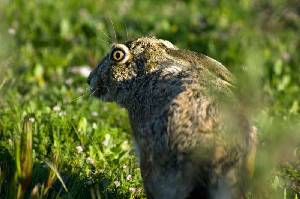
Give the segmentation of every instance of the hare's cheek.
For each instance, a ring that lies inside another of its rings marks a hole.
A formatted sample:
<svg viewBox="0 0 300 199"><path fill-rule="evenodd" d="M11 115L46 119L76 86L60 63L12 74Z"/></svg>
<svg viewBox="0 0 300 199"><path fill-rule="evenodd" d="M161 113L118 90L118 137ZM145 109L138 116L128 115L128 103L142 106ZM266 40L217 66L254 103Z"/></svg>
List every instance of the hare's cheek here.
<svg viewBox="0 0 300 199"><path fill-rule="evenodd" d="M125 66L127 65L118 65L120 66L116 66L112 68L112 75L114 80L119 82L134 79L132 78L136 77L136 72L130 67Z"/></svg>

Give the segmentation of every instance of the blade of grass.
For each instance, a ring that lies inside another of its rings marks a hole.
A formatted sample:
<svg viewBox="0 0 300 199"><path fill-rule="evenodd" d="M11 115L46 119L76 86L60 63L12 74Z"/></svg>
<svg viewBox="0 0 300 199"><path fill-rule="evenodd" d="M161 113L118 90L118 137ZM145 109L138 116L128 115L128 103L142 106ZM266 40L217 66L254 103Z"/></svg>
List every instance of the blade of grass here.
<svg viewBox="0 0 300 199"><path fill-rule="evenodd" d="M50 169L54 172L61 183L66 192L68 192L68 190L62 178L57 169L52 163L48 162L46 162L46 163Z"/></svg>

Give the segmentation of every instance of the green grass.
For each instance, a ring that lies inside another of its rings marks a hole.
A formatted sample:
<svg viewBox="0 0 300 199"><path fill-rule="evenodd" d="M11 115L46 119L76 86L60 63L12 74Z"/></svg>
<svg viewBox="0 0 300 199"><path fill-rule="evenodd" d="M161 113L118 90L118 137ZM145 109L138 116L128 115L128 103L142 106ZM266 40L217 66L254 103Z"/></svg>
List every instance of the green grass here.
<svg viewBox="0 0 300 199"><path fill-rule="evenodd" d="M83 1L33 1L12 1L0 0L0 128L0 198L144 198L140 174L134 155L126 111L114 104L98 101L89 95L85 77L73 71L79 66L87 65L93 67L105 54L112 43L146 35L152 35L169 40L181 48L186 48L204 53L219 60L238 76L239 82L238 96L245 105L245 110L253 119L259 130L260 145L252 188L248 198L291 198L299 198L300 188L300 151L299 147L300 101L300 54L300 22L299 3L295 0L253 1L242 0L237 2L228 0L212 1L136 1L95 1L91 0Z"/></svg>

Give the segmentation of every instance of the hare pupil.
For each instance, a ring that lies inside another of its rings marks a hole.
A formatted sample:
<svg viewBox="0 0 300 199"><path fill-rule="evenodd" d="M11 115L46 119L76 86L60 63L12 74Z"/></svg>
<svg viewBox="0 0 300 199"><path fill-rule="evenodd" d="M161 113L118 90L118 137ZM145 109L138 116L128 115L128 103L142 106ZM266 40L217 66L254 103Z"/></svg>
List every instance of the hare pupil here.
<svg viewBox="0 0 300 199"><path fill-rule="evenodd" d="M120 52L116 52L116 54L115 55L117 60L119 60L121 56Z"/></svg>

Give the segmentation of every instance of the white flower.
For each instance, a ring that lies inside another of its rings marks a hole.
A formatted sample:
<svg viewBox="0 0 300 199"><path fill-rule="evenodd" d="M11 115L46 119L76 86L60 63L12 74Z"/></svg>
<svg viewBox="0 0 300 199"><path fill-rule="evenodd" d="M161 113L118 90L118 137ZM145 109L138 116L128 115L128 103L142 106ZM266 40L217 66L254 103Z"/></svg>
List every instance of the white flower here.
<svg viewBox="0 0 300 199"><path fill-rule="evenodd" d="M55 105L53 108L53 111L58 112L62 109L61 108L59 105Z"/></svg>
<svg viewBox="0 0 300 199"><path fill-rule="evenodd" d="M90 113L92 114L91 115L95 117L99 116L98 115L98 112L94 111Z"/></svg>
<svg viewBox="0 0 300 199"><path fill-rule="evenodd" d="M92 127L93 129L97 129L97 124L96 123L92 123Z"/></svg>
<svg viewBox="0 0 300 199"><path fill-rule="evenodd" d="M88 163L94 165L95 163L95 161L90 157L89 156L86 160Z"/></svg>
<svg viewBox="0 0 300 199"><path fill-rule="evenodd" d="M85 92L85 91L82 87L78 87L76 90L77 92L81 94Z"/></svg>
<svg viewBox="0 0 300 199"><path fill-rule="evenodd" d="M33 123L35 122L35 118L31 117L30 116L29 120L32 124Z"/></svg>
<svg viewBox="0 0 300 199"><path fill-rule="evenodd" d="M59 116L63 116L66 115L66 112L64 111L58 113Z"/></svg>
<svg viewBox="0 0 300 199"><path fill-rule="evenodd" d="M130 146L129 145L128 140L125 140L122 144L121 146L122 150L129 150Z"/></svg>
<svg viewBox="0 0 300 199"><path fill-rule="evenodd" d="M129 190L130 192L135 193L136 192L136 188L130 187Z"/></svg>
<svg viewBox="0 0 300 199"><path fill-rule="evenodd" d="M65 82L67 85L71 85L73 83L73 79L69 78L65 80Z"/></svg>
<svg viewBox="0 0 300 199"><path fill-rule="evenodd" d="M16 30L15 29L11 27L11 28L8 29L8 33L11 35L15 35L16 34Z"/></svg>
<svg viewBox="0 0 300 199"><path fill-rule="evenodd" d="M71 70L69 70L73 73L78 74L84 77L88 77L90 73L92 70L93 69L89 66L85 65L81 66L75 66L71 67Z"/></svg>
<svg viewBox="0 0 300 199"><path fill-rule="evenodd" d="M126 169L127 167L127 165L123 165L123 169Z"/></svg>
<svg viewBox="0 0 300 199"><path fill-rule="evenodd" d="M109 137L106 137L102 143L104 146L108 146L109 144L109 139L110 141Z"/></svg>
<svg viewBox="0 0 300 199"><path fill-rule="evenodd" d="M79 145L80 146L76 146L77 153L82 153L83 151L83 147Z"/></svg>
<svg viewBox="0 0 300 199"><path fill-rule="evenodd" d="M118 181L114 181L115 186L118 187L119 187L121 183Z"/></svg>
<svg viewBox="0 0 300 199"><path fill-rule="evenodd" d="M127 181L130 181L132 179L132 175L129 174L126 178Z"/></svg>

